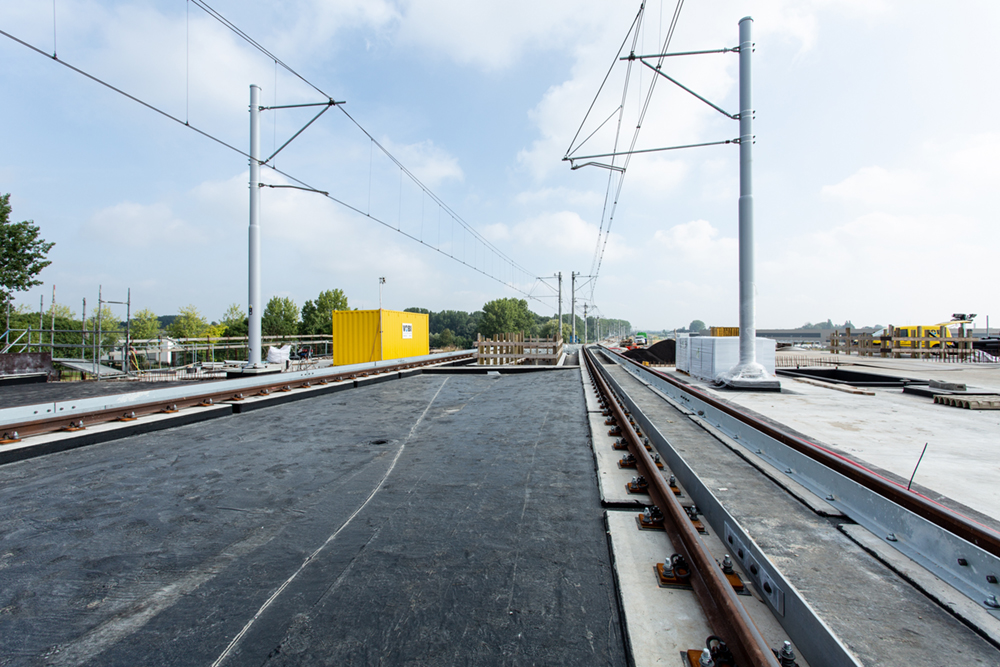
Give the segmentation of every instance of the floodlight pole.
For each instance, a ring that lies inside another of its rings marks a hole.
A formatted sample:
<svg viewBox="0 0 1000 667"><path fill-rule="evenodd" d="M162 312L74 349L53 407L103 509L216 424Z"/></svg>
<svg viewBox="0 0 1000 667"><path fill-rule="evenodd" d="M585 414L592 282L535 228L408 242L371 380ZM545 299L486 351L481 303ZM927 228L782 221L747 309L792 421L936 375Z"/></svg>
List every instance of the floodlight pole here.
<svg viewBox="0 0 1000 667"><path fill-rule="evenodd" d="M260 284L260 236L259 215L260 193L260 128L259 119L260 113L259 98L260 88L255 85L250 85L250 131L249 186L250 190L249 213L249 293L248 322L248 368L260 368L262 352L261 319L262 314Z"/></svg>
<svg viewBox="0 0 1000 667"><path fill-rule="evenodd" d="M578 274L571 271L571 342L576 344L576 336L575 321L576 317L575 312L575 279Z"/></svg>
<svg viewBox="0 0 1000 667"><path fill-rule="evenodd" d="M382 314L382 287L385 283L385 278L380 276L379 281L379 332L380 362L384 357L383 345Z"/></svg>
<svg viewBox="0 0 1000 667"><path fill-rule="evenodd" d="M561 271L557 274L558 278L558 322L557 331L555 335L555 339L558 340L562 338L562 275Z"/></svg>

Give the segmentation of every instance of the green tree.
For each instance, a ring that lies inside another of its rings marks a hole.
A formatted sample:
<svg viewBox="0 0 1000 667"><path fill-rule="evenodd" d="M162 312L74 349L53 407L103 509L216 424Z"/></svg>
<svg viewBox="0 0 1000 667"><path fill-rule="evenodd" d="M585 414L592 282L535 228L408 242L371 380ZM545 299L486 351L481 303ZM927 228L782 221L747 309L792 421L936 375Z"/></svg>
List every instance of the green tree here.
<svg viewBox="0 0 1000 667"><path fill-rule="evenodd" d="M100 345L105 348L114 345L125 337L125 327L108 304L100 307L99 314L95 309L87 319L85 326L88 333L88 344L93 344L94 337L100 329Z"/></svg>
<svg viewBox="0 0 1000 667"><path fill-rule="evenodd" d="M159 319L155 313L148 309L142 309L134 314L131 319L130 328L131 338L135 340L152 339L158 337L160 330L160 324Z"/></svg>
<svg viewBox="0 0 1000 667"><path fill-rule="evenodd" d="M62 318L72 320L76 318L75 312L67 305L63 304L56 304L51 306L46 312L50 318L53 313L58 318Z"/></svg>
<svg viewBox="0 0 1000 667"><path fill-rule="evenodd" d="M689 326L689 331L694 332L701 332L706 330L706 326L704 322L697 319L693 320Z"/></svg>
<svg viewBox="0 0 1000 667"><path fill-rule="evenodd" d="M202 317L197 308L193 305L188 305L179 309L179 313L174 320L167 328L167 333L174 338L190 338L202 336L209 325L206 319Z"/></svg>
<svg viewBox="0 0 1000 667"><path fill-rule="evenodd" d="M523 299L507 298L500 298L484 304L482 321L479 325L479 331L487 336L505 333L523 332L527 335L533 334L535 330L535 316L528 308L527 302Z"/></svg>
<svg viewBox="0 0 1000 667"><path fill-rule="evenodd" d="M239 304L234 303L229 306L224 314L220 324L226 326L222 336L229 337L248 336L248 322L247 315Z"/></svg>
<svg viewBox="0 0 1000 667"><path fill-rule="evenodd" d="M348 301L345 293L340 289L322 291L314 302L308 299L302 307L301 314L302 319L298 329L302 335L332 335L332 311L338 311L349 310Z"/></svg>
<svg viewBox="0 0 1000 667"><path fill-rule="evenodd" d="M467 337L471 337L475 335L470 329L471 319L469 313L463 311L445 310L432 315L432 320L431 326L436 331L442 331L446 328L451 330L456 336Z"/></svg>
<svg viewBox="0 0 1000 667"><path fill-rule="evenodd" d="M9 203L10 194L0 195L0 306L5 306L11 300L14 292L26 290L42 283L34 277L52 262L44 258L55 243L44 241L38 237L40 228L29 221L10 223L9 218L12 209Z"/></svg>
<svg viewBox="0 0 1000 667"><path fill-rule="evenodd" d="M282 297L274 296L269 301L262 315L261 326L263 335L272 336L287 336L294 335L298 331L299 309L293 300L289 297Z"/></svg>

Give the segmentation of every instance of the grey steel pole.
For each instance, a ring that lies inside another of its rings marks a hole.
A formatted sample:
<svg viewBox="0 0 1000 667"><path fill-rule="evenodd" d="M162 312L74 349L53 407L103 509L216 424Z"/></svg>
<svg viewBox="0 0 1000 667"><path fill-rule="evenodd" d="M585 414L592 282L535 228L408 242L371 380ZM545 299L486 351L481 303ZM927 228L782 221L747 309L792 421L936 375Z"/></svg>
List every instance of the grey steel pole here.
<svg viewBox="0 0 1000 667"><path fill-rule="evenodd" d="M586 345L588 341L588 332L587 309L587 304L584 304L584 320L585 330L584 341L584 345Z"/></svg>
<svg viewBox="0 0 1000 667"><path fill-rule="evenodd" d="M127 292L127 300L126 304L127 308L126 325L125 349L123 357L123 370L128 375L128 355L131 349L130 326L130 287Z"/></svg>
<svg viewBox="0 0 1000 667"><path fill-rule="evenodd" d="M562 335L562 275L559 271L557 275L558 279L558 324L555 339L561 339Z"/></svg>
<svg viewBox="0 0 1000 667"><path fill-rule="evenodd" d="M382 305L382 287L385 283L385 278L380 276L379 281L379 330L378 335L379 337L380 361L384 359L383 332Z"/></svg>
<svg viewBox="0 0 1000 667"><path fill-rule="evenodd" d="M50 351L54 354L54 327L55 313L56 285L53 283L52 298L50 306Z"/></svg>
<svg viewBox="0 0 1000 667"><path fill-rule="evenodd" d="M248 327L248 368L261 368L262 347L261 324L262 312L260 286L260 241L259 208L260 192L259 181L260 167L259 86L250 85L250 133L249 186L250 190L249 213L249 304Z"/></svg>
<svg viewBox="0 0 1000 667"><path fill-rule="evenodd" d="M735 388L758 388L777 389L781 386L756 359L755 286L752 167L753 119L751 61L753 48L752 35L752 18L748 16L739 21L740 127L740 193L738 211L739 237L739 317L740 331L739 340L740 356L739 363L726 373L721 374L722 381Z"/></svg>
<svg viewBox="0 0 1000 667"><path fill-rule="evenodd" d="M751 77L752 33L752 18L745 17L739 22L740 46L739 60L740 88L740 193L738 214L739 218L739 282L740 306L739 310L740 338L740 367L756 364L755 349L755 307L754 284L755 280L753 222L752 167L752 151L753 141L752 122L753 118Z"/></svg>
<svg viewBox="0 0 1000 667"><path fill-rule="evenodd" d="M96 375L96 381L100 382L100 365L102 329L102 312L103 308L102 287L103 286L99 285L99 296L96 320L96 325L97 335L95 336L94 359L94 367Z"/></svg>
<svg viewBox="0 0 1000 667"><path fill-rule="evenodd" d="M571 339L573 343L576 343L576 336L575 321L576 317L575 312L575 280L577 273L575 272L571 272Z"/></svg>

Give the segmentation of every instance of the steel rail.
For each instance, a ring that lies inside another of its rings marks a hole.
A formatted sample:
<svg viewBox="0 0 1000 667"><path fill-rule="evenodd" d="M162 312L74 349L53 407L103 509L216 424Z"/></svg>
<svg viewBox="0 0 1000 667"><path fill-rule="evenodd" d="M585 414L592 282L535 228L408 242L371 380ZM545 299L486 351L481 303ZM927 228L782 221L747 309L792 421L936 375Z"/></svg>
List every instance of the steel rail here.
<svg viewBox="0 0 1000 667"><path fill-rule="evenodd" d="M261 382L234 390L230 388L220 391L205 390L210 385L193 386L191 394L180 398L160 399L119 407L88 411L61 416L50 416L40 419L2 425L0 435L18 432L20 442L25 438L65 430L80 430L80 426L117 421L131 421L135 418L161 413L171 413L184 408L199 406L207 407L222 402L241 401L250 396L262 396L277 392L285 392L375 375L397 372L448 361L471 358L473 354L451 356L445 360L422 360L321 375L304 378L281 378L281 374L261 376Z"/></svg>
<svg viewBox="0 0 1000 667"><path fill-rule="evenodd" d="M641 365L625 356L610 350L604 350L621 360L656 375L682 391L696 397L701 401L798 452L935 525L995 556L1000 558L1000 535L986 527L916 492L907 490L905 486L878 474L853 461L802 438L795 436L692 387L664 373Z"/></svg>
<svg viewBox="0 0 1000 667"><path fill-rule="evenodd" d="M629 451L635 457L639 471L649 482L649 492L652 502L663 511L665 529L672 544L693 567L691 579L692 586L714 633L725 640L739 665L746 667L777 667L778 663L748 615L718 564L704 546L694 527L632 427L624 410L619 404L592 352L586 348L582 348L587 366L598 390L603 396L628 442Z"/></svg>

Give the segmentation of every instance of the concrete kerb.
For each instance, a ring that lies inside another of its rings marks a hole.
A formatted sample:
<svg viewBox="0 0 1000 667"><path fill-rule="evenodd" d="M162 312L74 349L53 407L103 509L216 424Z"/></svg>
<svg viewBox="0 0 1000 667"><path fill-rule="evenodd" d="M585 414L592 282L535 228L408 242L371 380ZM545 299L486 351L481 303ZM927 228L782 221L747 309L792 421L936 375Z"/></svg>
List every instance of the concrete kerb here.
<svg viewBox="0 0 1000 667"><path fill-rule="evenodd" d="M176 413L151 415L129 422L108 422L96 424L79 431L51 433L32 437L29 442L20 442L0 447L0 465L6 464L86 446L102 443L148 432L152 432L204 421L233 414L233 409L231 405L221 403L210 406L195 406L181 410Z"/></svg>
<svg viewBox="0 0 1000 667"><path fill-rule="evenodd" d="M6 464L90 445L99 444L148 432L152 432L235 414L240 414L263 408L315 397L326 394L421 374L430 369L417 368L314 386L295 388L288 392L277 392L262 396L251 396L239 401L232 400L220 402L210 406L196 406L180 410L176 413L147 415L130 422L106 422L92 425L81 431L63 431L31 437L26 441L0 446L0 465Z"/></svg>

